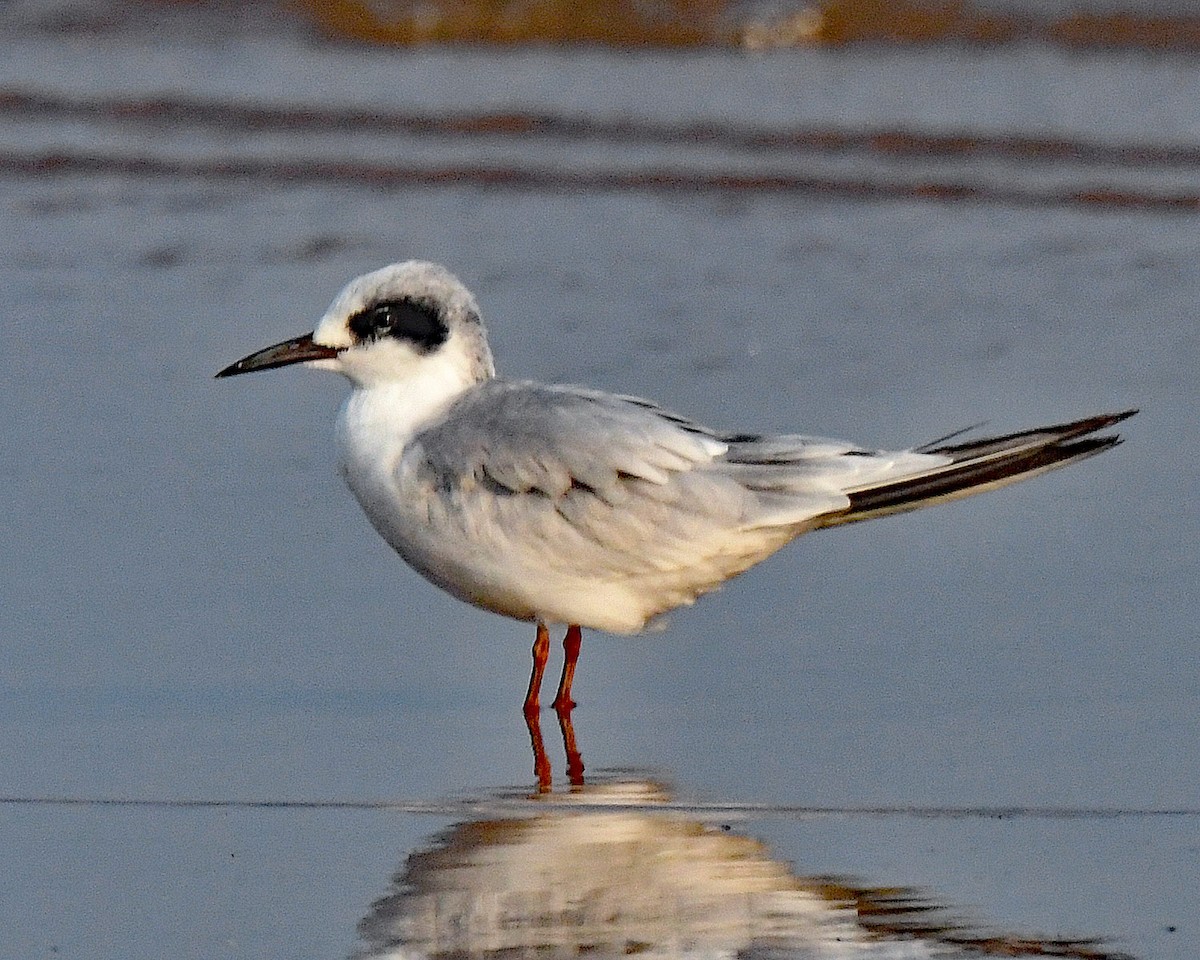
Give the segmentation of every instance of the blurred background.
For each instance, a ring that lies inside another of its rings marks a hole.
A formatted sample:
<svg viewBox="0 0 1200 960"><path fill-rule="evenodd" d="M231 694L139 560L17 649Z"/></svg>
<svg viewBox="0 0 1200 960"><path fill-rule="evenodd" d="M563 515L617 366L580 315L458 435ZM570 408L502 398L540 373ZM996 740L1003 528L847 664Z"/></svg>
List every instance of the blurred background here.
<svg viewBox="0 0 1200 960"><path fill-rule="evenodd" d="M1200 781L1197 556L1200 245L1200 12L1183 1L709 3L702 2L197 2L9 0L0 4L0 305L6 355L0 457L6 537L0 568L0 957L616 956L797 957L1033 956L1189 958L1198 952ZM300 369L214 382L215 371L258 348L308 331L349 277L410 256L446 262L478 296L502 373L644 395L718 428L823 434L881 447L914 445L979 422L998 433L1138 405L1121 448L1053 475L957 504L804 538L644 638L585 635L571 730L543 715L551 791L538 794L531 737L520 714L533 629L468 608L421 581L373 534L338 476L332 429L346 385ZM581 751L585 786L568 782L570 747Z"/></svg>

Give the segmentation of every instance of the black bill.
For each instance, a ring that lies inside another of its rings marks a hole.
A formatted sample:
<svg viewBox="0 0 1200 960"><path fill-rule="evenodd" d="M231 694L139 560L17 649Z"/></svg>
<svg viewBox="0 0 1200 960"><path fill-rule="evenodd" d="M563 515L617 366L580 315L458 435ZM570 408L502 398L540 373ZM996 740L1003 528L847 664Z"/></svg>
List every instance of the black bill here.
<svg viewBox="0 0 1200 960"><path fill-rule="evenodd" d="M223 369L214 376L220 378L260 370L270 369L302 362L330 358L337 356L341 348L327 346L315 343L311 334L306 334L256 352Z"/></svg>

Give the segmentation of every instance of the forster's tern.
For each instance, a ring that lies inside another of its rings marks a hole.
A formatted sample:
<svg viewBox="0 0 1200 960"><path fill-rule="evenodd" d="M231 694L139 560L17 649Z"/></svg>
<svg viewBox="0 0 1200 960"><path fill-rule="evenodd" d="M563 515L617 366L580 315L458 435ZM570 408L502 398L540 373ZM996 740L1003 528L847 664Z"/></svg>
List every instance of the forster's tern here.
<svg viewBox="0 0 1200 960"><path fill-rule="evenodd" d="M221 377L298 363L343 373L355 386L339 421L345 478L376 530L425 578L471 605L538 625L525 711L536 711L549 644L547 624L566 625L564 669L553 706L568 710L582 626L620 633L637 632L656 616L692 601L760 561L802 533L923 507L998 487L1097 454L1121 442L1116 435L1093 434L1134 414L1133 410L971 442L952 437L896 453L868 450L851 443L794 435L717 432L642 399L580 388L497 378L476 300L461 282L439 265L410 260L353 279L337 296L314 332L254 353L216 374Z"/></svg>

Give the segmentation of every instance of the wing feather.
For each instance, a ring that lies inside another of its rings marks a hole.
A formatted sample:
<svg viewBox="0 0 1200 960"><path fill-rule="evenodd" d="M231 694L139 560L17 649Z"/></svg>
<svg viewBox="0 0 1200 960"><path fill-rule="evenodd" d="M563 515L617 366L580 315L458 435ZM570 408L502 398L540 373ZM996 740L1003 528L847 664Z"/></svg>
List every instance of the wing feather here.
<svg viewBox="0 0 1200 960"><path fill-rule="evenodd" d="M573 488L587 488L602 496L633 477L665 486L674 475L708 463L726 451L727 445L706 429L644 403L633 404L626 398L576 388L493 380L460 401L443 421L416 438L430 472L450 485L468 478L488 481L515 494L526 493L560 498Z"/></svg>
<svg viewBox="0 0 1200 960"><path fill-rule="evenodd" d="M837 478L859 474L856 458L842 456L852 445L800 437L728 438L647 401L577 388L494 380L460 400L442 421L418 436L403 458L402 468L422 486L439 492L435 527L481 552L520 565L581 577L656 577L663 581L660 592L675 605L690 599L757 561L800 531L797 524L848 505Z"/></svg>

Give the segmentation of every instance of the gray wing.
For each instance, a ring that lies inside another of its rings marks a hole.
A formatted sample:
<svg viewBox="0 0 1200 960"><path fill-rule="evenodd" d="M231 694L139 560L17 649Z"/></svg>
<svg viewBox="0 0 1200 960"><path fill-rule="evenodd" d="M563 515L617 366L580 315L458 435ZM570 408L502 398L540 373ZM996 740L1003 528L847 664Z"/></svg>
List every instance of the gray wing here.
<svg viewBox="0 0 1200 960"><path fill-rule="evenodd" d="M757 561L811 525L814 518L849 507L843 489L894 468L897 455L872 455L844 443L794 436L765 437L720 434L643 400L569 387L494 380L461 399L442 422L418 436L404 458L403 468L428 490L432 524L480 549L516 562L536 551L537 566L580 575L638 576L688 571L692 597Z"/></svg>
<svg viewBox="0 0 1200 960"><path fill-rule="evenodd" d="M458 402L443 422L417 437L429 469L444 487L475 481L502 493L562 497L573 489L585 489L604 499L622 500L629 481L638 480L665 485L673 475L707 464L726 451L726 445L709 430L642 400L571 387L491 380Z"/></svg>

